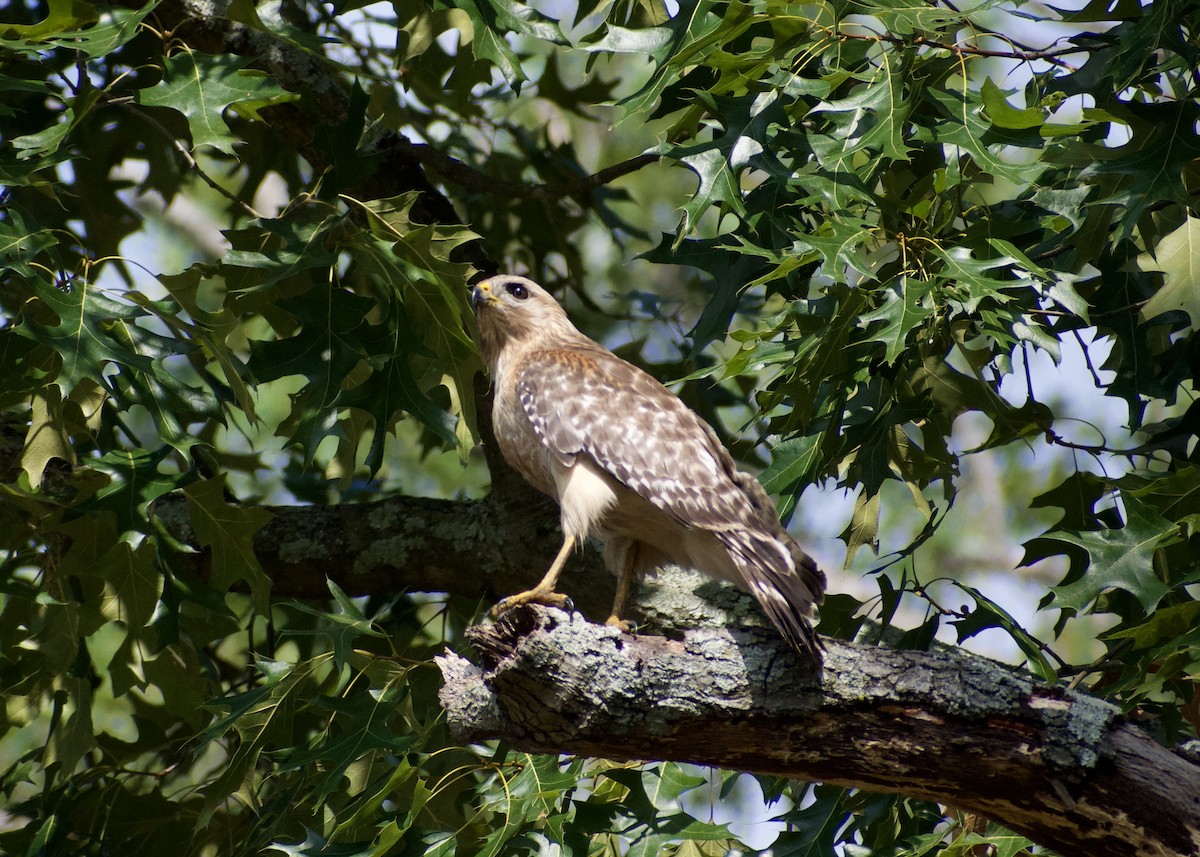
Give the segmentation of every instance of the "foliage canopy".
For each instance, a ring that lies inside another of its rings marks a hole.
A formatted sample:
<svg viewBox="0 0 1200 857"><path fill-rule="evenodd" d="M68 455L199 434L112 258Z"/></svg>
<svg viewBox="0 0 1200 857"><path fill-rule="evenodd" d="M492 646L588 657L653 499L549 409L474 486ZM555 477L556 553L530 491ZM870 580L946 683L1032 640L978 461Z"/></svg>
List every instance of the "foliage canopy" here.
<svg viewBox="0 0 1200 857"><path fill-rule="evenodd" d="M0 759L6 853L385 854L500 853L556 847L563 853L723 853L738 837L696 809L706 778L673 764L636 768L452 745L439 719L430 657L478 615L478 601L397 592L296 602L251 549L269 501L355 502L397 492L474 496L484 487L473 382L479 367L464 284L477 270L522 270L563 295L584 328L609 341L637 340L630 352L710 419L791 516L805 488L838 485L855 497L843 538L848 568L899 532L874 569L877 598L832 597L821 630L850 636L868 614L889 623L903 601L925 612L901 644L924 647L945 626L961 641L1000 628L1044 681L1073 681L1155 724L1166 741L1196 736L1200 720L1196 528L1200 520L1200 404L1194 401L1200 353L1200 2L1090 2L1078 9L1016 2L595 2L525 5L515 0L393 0L392 4L152 0L141 6L55 0L8 5L0 23L0 431ZM1023 563L1056 557L1034 621L936 560L932 547L964 487L963 468L989 453L1010 469L1049 468L1056 480L1026 504L1048 514ZM767 797L789 796L775 853L829 854L839 841L887 854L965 853L981 840L1016 855L1028 842L951 817L930 804L761 778ZM1122 406L1129 435L1113 439L1063 396L1037 398L1034 355L1083 359L1082 381ZM189 545L152 510L174 492L184 497L194 540ZM1059 649L1101 628L1101 645L1081 660ZM964 444L960 417L980 414L987 431ZM204 580L185 561L199 548L212 555ZM911 508L899 525L883 511L899 496Z"/></svg>

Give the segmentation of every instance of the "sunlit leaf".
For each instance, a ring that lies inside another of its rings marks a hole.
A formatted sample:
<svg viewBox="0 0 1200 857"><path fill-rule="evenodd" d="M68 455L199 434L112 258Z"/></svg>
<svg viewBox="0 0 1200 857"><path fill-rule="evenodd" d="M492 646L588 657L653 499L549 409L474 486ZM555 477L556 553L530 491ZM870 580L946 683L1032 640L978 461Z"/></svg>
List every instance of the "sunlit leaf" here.
<svg viewBox="0 0 1200 857"><path fill-rule="evenodd" d="M1117 587L1133 595L1147 612L1153 609L1170 589L1155 572L1154 554L1160 548L1178 537L1177 527L1131 497L1124 497L1125 521L1122 527L1073 532L1055 530L1038 537L1028 549L1040 552L1059 544L1072 546L1083 550L1083 558L1072 558L1072 569L1066 580L1053 588L1055 603L1074 610L1082 610L1107 589Z"/></svg>
<svg viewBox="0 0 1200 857"><path fill-rule="evenodd" d="M1180 226L1164 237L1154 249L1153 253L1147 253L1137 257L1138 264L1144 270L1154 270L1163 272L1163 285L1141 309L1143 319L1150 320L1165 312L1181 310L1187 314L1193 327L1200 326L1200 219L1189 215Z"/></svg>
<svg viewBox="0 0 1200 857"><path fill-rule="evenodd" d="M163 80L152 87L138 91L138 103L148 107L161 107L174 109L186 118L191 136L192 148L208 146L230 155L238 139L231 131L226 120L226 111L240 104L289 101L296 97L261 73L248 69L249 60L230 56L206 54L185 50L168 57L163 64ZM257 108L242 111L251 116Z"/></svg>

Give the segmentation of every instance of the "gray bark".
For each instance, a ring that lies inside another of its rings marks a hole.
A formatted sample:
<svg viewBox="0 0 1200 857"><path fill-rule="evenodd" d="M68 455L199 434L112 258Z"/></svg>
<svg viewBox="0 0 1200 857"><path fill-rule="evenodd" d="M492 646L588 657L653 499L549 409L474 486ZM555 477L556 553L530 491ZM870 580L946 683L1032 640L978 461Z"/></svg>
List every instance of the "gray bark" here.
<svg viewBox="0 0 1200 857"><path fill-rule="evenodd" d="M384 592L440 592L490 602L532 586L550 564L562 541L558 512L553 501L523 486L512 486L512 493L494 488L487 499L457 501L401 496L371 503L318 506L265 506L273 518L253 537L255 555L271 579L273 597L329 598L328 578L352 596ZM604 568L597 551L588 547L575 557L564 574L562 586L588 616L603 618L612 602L616 582ZM159 499L153 510L173 536L185 544L198 545L183 496L172 495ZM177 560L203 580L211 571L210 553L200 550Z"/></svg>
<svg viewBox="0 0 1200 857"><path fill-rule="evenodd" d="M438 660L445 680L442 698L452 730L463 743L499 738L521 750L631 760L676 760L926 798L983 815L1062 853L1115 857L1200 854L1200 769L1124 721L1116 707L1085 695L1041 684L1027 674L956 649L915 653L829 639L824 666L802 662L768 629L698 628L678 638L625 634L558 610L527 606L470 632L480 664L449 653Z"/></svg>

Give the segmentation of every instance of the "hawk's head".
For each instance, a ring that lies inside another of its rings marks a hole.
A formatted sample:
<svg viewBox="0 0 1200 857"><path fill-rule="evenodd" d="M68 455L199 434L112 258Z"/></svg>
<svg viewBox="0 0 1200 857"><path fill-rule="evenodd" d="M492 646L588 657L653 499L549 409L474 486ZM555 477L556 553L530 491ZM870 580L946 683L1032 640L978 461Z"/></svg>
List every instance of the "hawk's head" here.
<svg viewBox="0 0 1200 857"><path fill-rule="evenodd" d="M556 300L543 288L528 278L514 275L498 275L476 284L472 290L472 300L479 325L481 344L486 361L493 365L500 350L519 341L544 341L548 337L560 336L575 337L580 336Z"/></svg>

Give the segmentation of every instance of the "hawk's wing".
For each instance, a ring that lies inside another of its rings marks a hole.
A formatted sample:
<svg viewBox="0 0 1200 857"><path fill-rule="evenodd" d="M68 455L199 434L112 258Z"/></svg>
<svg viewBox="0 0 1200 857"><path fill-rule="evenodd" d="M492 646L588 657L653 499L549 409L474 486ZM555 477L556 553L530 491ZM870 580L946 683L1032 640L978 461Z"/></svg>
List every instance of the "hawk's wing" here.
<svg viewBox="0 0 1200 857"><path fill-rule="evenodd" d="M754 478L739 472L712 429L678 398L649 375L589 341L578 347L540 350L530 353L517 371L516 390L522 408L540 441L566 466L580 455L587 455L604 470L685 527L710 530L724 546L746 585L784 636L798 651L817 652L821 645L805 618L814 603L822 601L825 576L780 525L772 502Z"/></svg>
<svg viewBox="0 0 1200 857"><path fill-rule="evenodd" d="M736 481L734 463L711 429L678 398L649 375L608 352L595 347L535 351L520 365L515 388L522 407L540 440L566 465L582 454L588 455L606 472L682 524L718 531L734 526L761 525L751 519L755 505Z"/></svg>

